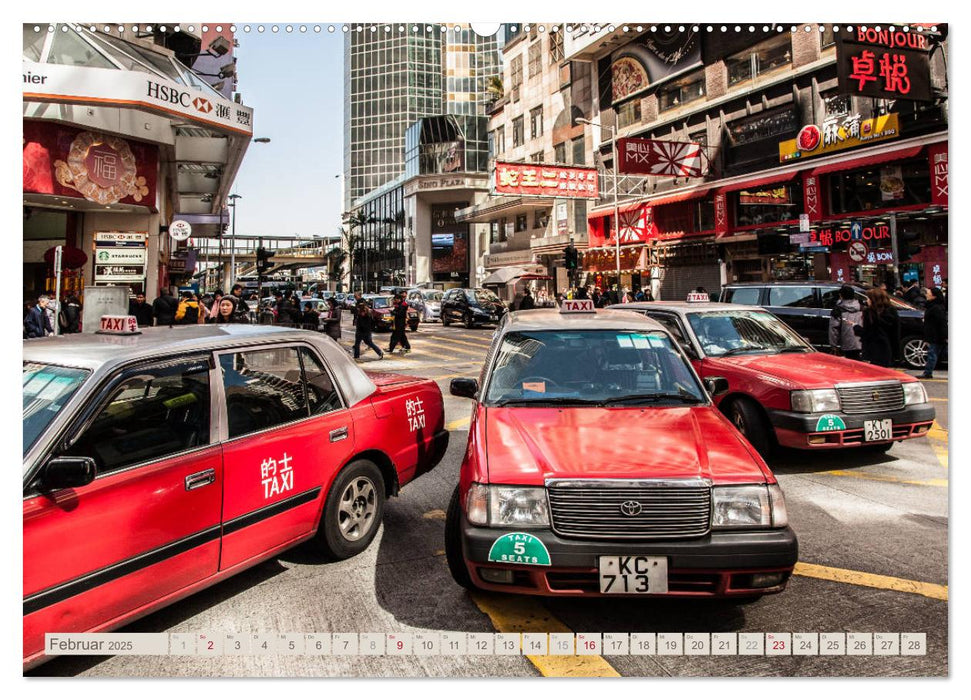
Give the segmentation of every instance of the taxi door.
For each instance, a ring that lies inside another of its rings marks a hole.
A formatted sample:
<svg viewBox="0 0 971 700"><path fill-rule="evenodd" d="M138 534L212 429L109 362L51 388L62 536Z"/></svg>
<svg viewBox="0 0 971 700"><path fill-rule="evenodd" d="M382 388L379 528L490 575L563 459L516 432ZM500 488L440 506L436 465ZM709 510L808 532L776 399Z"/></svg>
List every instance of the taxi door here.
<svg viewBox="0 0 971 700"><path fill-rule="evenodd" d="M354 439L350 414L322 360L307 346L292 344L223 352L216 357L221 374L221 409L225 414L223 453L225 477L221 571L282 548L313 531L334 475L352 454Z"/></svg>
<svg viewBox="0 0 971 700"><path fill-rule="evenodd" d="M135 612L217 572L222 480L221 449L212 441L210 358L204 357L144 365L122 372L91 400L48 459L64 456L83 456L95 459L98 474L88 485L49 492L35 481L25 489L23 505L24 658L43 650L45 632L87 632Z"/></svg>

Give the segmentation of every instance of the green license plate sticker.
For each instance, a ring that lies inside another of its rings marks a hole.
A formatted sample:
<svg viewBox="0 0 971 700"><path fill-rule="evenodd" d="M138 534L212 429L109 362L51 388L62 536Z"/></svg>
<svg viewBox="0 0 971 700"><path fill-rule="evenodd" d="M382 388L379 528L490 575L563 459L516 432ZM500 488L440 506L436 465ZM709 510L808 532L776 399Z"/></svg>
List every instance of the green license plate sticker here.
<svg viewBox="0 0 971 700"><path fill-rule="evenodd" d="M820 417L817 422L815 431L819 432L836 431L845 430L846 426L844 422L838 415L827 414Z"/></svg>
<svg viewBox="0 0 971 700"><path fill-rule="evenodd" d="M550 566L550 555L545 545L536 537L527 533L515 532L501 536L493 543L488 556L488 561L502 563L544 566Z"/></svg>

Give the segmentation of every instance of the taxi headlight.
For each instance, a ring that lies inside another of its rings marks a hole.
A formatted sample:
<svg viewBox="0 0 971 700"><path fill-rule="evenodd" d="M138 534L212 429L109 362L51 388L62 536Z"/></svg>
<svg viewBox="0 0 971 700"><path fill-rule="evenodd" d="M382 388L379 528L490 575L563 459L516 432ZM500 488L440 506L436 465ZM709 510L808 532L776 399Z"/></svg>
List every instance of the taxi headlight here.
<svg viewBox="0 0 971 700"><path fill-rule="evenodd" d="M548 512L546 492L544 488L540 488L509 486L491 486L489 496L489 526L494 527L549 527L550 522Z"/></svg>
<svg viewBox="0 0 971 700"><path fill-rule="evenodd" d="M470 524L481 526L488 525L489 501L489 487L478 483L471 484L466 500L466 514Z"/></svg>
<svg viewBox="0 0 971 700"><path fill-rule="evenodd" d="M771 527L772 523L772 512L768 489L765 485L749 485L745 486L715 487L712 491L712 529L731 528Z"/></svg>
<svg viewBox="0 0 971 700"><path fill-rule="evenodd" d="M387 314L382 316L382 320L385 321L389 321L389 322L393 320L393 316Z"/></svg>
<svg viewBox="0 0 971 700"><path fill-rule="evenodd" d="M926 391L922 383L918 381L902 383L904 398L904 404L906 405L927 403L927 398Z"/></svg>
<svg viewBox="0 0 971 700"><path fill-rule="evenodd" d="M808 413L830 412L839 411L841 407L839 397L836 389L818 389L816 390L800 390L791 392L791 405L793 411Z"/></svg>

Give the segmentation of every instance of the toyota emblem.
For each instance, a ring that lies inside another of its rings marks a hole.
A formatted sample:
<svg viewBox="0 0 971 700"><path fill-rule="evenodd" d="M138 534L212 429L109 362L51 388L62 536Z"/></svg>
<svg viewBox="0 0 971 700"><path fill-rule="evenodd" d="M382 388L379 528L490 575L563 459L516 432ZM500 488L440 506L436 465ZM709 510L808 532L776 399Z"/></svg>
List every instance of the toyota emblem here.
<svg viewBox="0 0 971 700"><path fill-rule="evenodd" d="M638 515L642 512L642 505L636 501L625 501L620 505L620 510L623 515L631 517Z"/></svg>
<svg viewBox="0 0 971 700"><path fill-rule="evenodd" d="M873 391L871 395L872 400L875 402L879 400L880 399L880 395L879 391Z"/></svg>

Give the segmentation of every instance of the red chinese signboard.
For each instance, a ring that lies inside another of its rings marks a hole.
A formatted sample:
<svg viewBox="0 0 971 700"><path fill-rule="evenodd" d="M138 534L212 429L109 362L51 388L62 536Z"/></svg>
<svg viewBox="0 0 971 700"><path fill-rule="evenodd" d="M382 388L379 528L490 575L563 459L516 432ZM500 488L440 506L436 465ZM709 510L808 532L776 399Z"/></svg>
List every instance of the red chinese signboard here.
<svg viewBox="0 0 971 700"><path fill-rule="evenodd" d="M837 56L840 93L891 99L904 99L926 101L932 100L928 54L931 42L930 38L915 31L908 32L859 28L848 37L839 36L837 40Z"/></svg>
<svg viewBox="0 0 971 700"><path fill-rule="evenodd" d="M942 143L928 146L928 156L931 170L932 204L942 206L948 206L948 177L949 173L948 158L948 143Z"/></svg>
<svg viewBox="0 0 971 700"><path fill-rule="evenodd" d="M495 174L495 193L508 195L587 199L599 199L598 174L596 169L586 168L551 166L539 164L505 163L496 161Z"/></svg>
<svg viewBox="0 0 971 700"><path fill-rule="evenodd" d="M813 176L805 176L803 181L804 207L805 212L808 216L810 221L820 221L822 218L822 209L820 197L819 181L817 177Z"/></svg>
<svg viewBox="0 0 971 700"><path fill-rule="evenodd" d="M719 192L714 197L715 221L715 226L716 236L722 236L727 234L729 230L727 200L727 195L723 192Z"/></svg>
<svg viewBox="0 0 971 700"><path fill-rule="evenodd" d="M127 140L112 135L41 122L25 121L23 125L23 192L83 198L104 205L119 203L137 204L155 210L158 161L157 147Z"/></svg>
<svg viewBox="0 0 971 700"><path fill-rule="evenodd" d="M636 138L620 138L617 143L619 172L672 177L700 177L704 175L702 160L702 148L700 144L689 142L664 141Z"/></svg>

